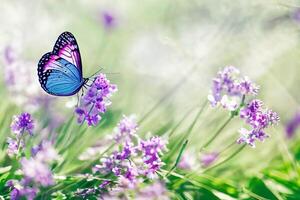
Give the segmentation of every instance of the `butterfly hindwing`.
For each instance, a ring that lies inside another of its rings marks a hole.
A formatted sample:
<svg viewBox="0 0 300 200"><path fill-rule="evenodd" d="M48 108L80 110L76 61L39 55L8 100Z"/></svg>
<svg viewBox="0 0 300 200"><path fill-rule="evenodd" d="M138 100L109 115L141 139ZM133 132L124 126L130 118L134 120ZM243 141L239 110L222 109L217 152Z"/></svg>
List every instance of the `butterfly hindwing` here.
<svg viewBox="0 0 300 200"><path fill-rule="evenodd" d="M82 67L80 54L78 45L75 38L72 34L68 32L63 32L58 38L55 44L52 52L49 52L43 55L38 64L38 73L39 81L42 87L47 93L58 96L69 96L77 93L84 84L84 80L82 76Z"/></svg>
<svg viewBox="0 0 300 200"><path fill-rule="evenodd" d="M53 53L66 60L76 66L79 70L81 75L82 75L82 66L80 53L78 44L77 43L75 38L72 33L68 32L63 32L58 38L55 44L53 49Z"/></svg>
<svg viewBox="0 0 300 200"><path fill-rule="evenodd" d="M63 58L60 57L50 52L44 55L40 60L38 66L38 71L39 81L42 87L47 93L58 96L69 96L74 94L79 91L83 84L83 79L77 67Z"/></svg>

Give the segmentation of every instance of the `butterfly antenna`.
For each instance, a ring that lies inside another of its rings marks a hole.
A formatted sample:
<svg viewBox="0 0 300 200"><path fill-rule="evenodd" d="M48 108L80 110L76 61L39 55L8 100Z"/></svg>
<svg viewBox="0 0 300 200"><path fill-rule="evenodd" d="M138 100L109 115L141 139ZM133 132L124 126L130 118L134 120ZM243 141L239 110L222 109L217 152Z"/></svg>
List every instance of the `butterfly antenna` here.
<svg viewBox="0 0 300 200"><path fill-rule="evenodd" d="M102 66L101 68L88 78L89 79L93 77L101 71L103 70Z"/></svg>
<svg viewBox="0 0 300 200"><path fill-rule="evenodd" d="M121 73L119 72L109 72L111 73L106 73L104 74L113 75L119 75Z"/></svg>

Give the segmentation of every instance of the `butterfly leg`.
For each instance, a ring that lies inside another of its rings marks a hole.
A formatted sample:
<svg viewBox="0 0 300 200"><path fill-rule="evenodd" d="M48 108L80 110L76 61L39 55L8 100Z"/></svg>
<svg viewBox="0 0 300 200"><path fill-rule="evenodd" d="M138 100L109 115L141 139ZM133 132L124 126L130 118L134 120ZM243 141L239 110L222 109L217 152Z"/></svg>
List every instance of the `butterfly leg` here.
<svg viewBox="0 0 300 200"><path fill-rule="evenodd" d="M86 84L83 86L90 87L91 87L97 78L96 77L94 78L93 79L90 84ZM90 80L90 79L91 78L87 79Z"/></svg>
<svg viewBox="0 0 300 200"><path fill-rule="evenodd" d="M86 84L84 85L86 89L86 87L91 87L93 83L93 82L90 84Z"/></svg>
<svg viewBox="0 0 300 200"><path fill-rule="evenodd" d="M81 92L82 90L81 95L82 98L84 94L84 89L82 87Z"/></svg>

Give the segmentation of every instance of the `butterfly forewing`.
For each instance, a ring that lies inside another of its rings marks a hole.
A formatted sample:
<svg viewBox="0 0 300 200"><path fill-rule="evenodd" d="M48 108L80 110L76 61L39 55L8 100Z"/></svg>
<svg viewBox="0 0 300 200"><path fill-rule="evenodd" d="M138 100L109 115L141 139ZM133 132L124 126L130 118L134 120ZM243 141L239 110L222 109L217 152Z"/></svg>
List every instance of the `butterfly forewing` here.
<svg viewBox="0 0 300 200"><path fill-rule="evenodd" d="M44 55L40 60L38 64L38 73L39 81L42 87L47 93L58 96L69 96L74 94L78 92L84 83L82 75L82 71L81 60L79 51L78 46L74 37L71 33L67 32L63 32L59 37L54 47L53 52L49 52Z"/></svg>
<svg viewBox="0 0 300 200"><path fill-rule="evenodd" d="M74 65L79 69L81 75L82 73L82 67L81 58L80 54L79 47L74 36L69 32L63 32L58 38L55 44L53 49L53 53L66 60Z"/></svg>

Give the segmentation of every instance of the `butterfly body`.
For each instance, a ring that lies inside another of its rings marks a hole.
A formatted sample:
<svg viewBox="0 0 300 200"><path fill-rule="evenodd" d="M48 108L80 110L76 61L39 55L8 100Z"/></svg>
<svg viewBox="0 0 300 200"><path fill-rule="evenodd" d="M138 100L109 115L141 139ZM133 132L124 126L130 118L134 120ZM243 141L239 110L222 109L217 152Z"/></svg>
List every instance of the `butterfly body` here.
<svg viewBox="0 0 300 200"><path fill-rule="evenodd" d="M88 79L82 77L82 67L80 54L78 45L75 38L72 34L68 32L63 32L58 38L55 44L52 52L49 52L43 55L38 64L38 75L41 86L47 93L52 95L59 96L70 96L76 94L88 80Z"/></svg>

